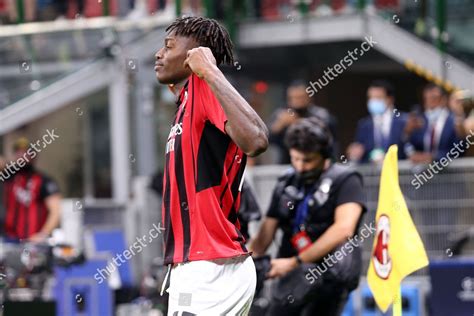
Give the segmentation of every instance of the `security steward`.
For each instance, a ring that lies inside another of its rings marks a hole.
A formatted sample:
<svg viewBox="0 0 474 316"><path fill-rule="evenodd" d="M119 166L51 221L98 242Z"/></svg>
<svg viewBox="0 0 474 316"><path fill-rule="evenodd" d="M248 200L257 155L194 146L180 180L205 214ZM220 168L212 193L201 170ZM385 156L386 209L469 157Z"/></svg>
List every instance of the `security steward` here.
<svg viewBox="0 0 474 316"><path fill-rule="evenodd" d="M270 245L278 228L282 229L283 235L276 260L272 259L267 278L276 278L269 309L266 315L339 315L342 311L351 290L356 288L359 281L361 266L361 250L347 241L357 233L363 215L366 211L362 179L362 175L346 165L331 162L332 136L324 123L316 119L312 118L299 120L289 128L285 135L285 144L289 150L292 168L279 177L273 192L271 203L265 218L255 239L251 241L250 248L256 257L263 256ZM344 248L344 255L335 260L333 251Z"/></svg>

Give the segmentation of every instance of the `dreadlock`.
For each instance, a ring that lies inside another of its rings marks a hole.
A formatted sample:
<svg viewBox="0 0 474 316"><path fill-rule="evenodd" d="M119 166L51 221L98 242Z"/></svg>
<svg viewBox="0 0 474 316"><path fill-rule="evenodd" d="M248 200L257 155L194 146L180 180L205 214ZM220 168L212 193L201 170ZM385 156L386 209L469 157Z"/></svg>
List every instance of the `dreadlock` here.
<svg viewBox="0 0 474 316"><path fill-rule="evenodd" d="M210 48L216 60L217 66L222 63L232 65L234 59L232 49L233 49L233 45L227 30L216 21L217 20L200 17L184 17L177 19L166 28L166 32L174 32L176 36L191 37L194 39L202 46Z"/></svg>

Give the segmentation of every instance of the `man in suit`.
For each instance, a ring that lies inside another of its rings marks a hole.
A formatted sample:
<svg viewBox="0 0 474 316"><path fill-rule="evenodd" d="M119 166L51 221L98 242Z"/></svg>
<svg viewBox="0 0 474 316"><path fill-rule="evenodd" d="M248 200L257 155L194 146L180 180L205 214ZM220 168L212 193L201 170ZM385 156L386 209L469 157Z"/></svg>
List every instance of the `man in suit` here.
<svg viewBox="0 0 474 316"><path fill-rule="evenodd" d="M357 127L355 141L348 146L347 153L349 160L363 163L372 162L381 162L390 145L397 144L399 148L403 148L403 133L406 122L406 114L399 111L394 108L394 101L395 99L393 86L388 82L384 80L376 80L371 83L368 89L367 94L368 103L367 104L368 111L370 115L360 120ZM399 159L406 159L403 150L399 150Z"/></svg>
<svg viewBox="0 0 474 316"><path fill-rule="evenodd" d="M454 114L447 108L448 99L446 93L437 85L430 83L423 88L423 113L411 113L406 125L404 136L408 141L405 147L405 152L412 162L417 163L429 163L447 156L449 151L461 140L457 133ZM460 147L458 155L462 155L464 149Z"/></svg>

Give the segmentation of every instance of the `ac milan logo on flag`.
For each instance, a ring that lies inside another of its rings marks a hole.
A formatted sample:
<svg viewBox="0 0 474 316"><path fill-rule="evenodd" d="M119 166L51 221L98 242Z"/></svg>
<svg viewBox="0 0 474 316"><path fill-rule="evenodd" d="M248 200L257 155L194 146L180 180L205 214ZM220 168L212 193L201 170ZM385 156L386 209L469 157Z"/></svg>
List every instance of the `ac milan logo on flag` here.
<svg viewBox="0 0 474 316"><path fill-rule="evenodd" d="M380 278L384 279L388 279L389 276L392 269L392 261L388 251L390 238L390 220L388 216L384 214L380 216L377 222L376 239L372 259L375 272Z"/></svg>

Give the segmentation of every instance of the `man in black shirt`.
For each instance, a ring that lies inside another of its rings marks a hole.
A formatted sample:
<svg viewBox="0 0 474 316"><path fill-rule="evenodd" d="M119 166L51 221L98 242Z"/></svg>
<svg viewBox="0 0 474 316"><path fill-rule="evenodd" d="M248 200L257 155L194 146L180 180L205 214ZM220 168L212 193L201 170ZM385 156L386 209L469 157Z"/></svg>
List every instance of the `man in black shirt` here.
<svg viewBox="0 0 474 316"><path fill-rule="evenodd" d="M287 105L283 108L278 109L272 116L270 126L269 124L270 136L269 140L275 147L278 151L278 163L282 164L286 164L290 163L290 158L284 142L284 137L287 130L291 125L300 119L305 118L317 118L326 124L334 137L336 136L337 122L334 116L330 114L328 110L320 106L313 104L311 99L306 91L307 84L301 80L296 80L289 85L286 92L286 97ZM333 155L337 154L337 145L333 145Z"/></svg>
<svg viewBox="0 0 474 316"><path fill-rule="evenodd" d="M266 277L281 279L301 265L316 262L318 270L313 269L306 271L307 286L314 288L313 283L320 286L306 296L303 303L281 302L273 297L268 315L337 315L341 312L350 291L357 287L360 271L361 254L357 244L349 244L348 240L353 237L358 229L363 214L366 210L361 175L348 167L338 164L333 164L330 159L332 136L323 122L313 119L302 119L290 127L285 136L285 142L288 147L293 167L280 177L274 190L271 203L265 219L256 238L252 241L250 247L256 256L263 255L271 243L278 227L284 231L277 258L271 261L271 268ZM342 272L341 268L347 268L347 259L352 267L348 273ZM334 252L339 260L334 263ZM330 256L334 266L327 261ZM318 283L313 282L319 277Z"/></svg>

